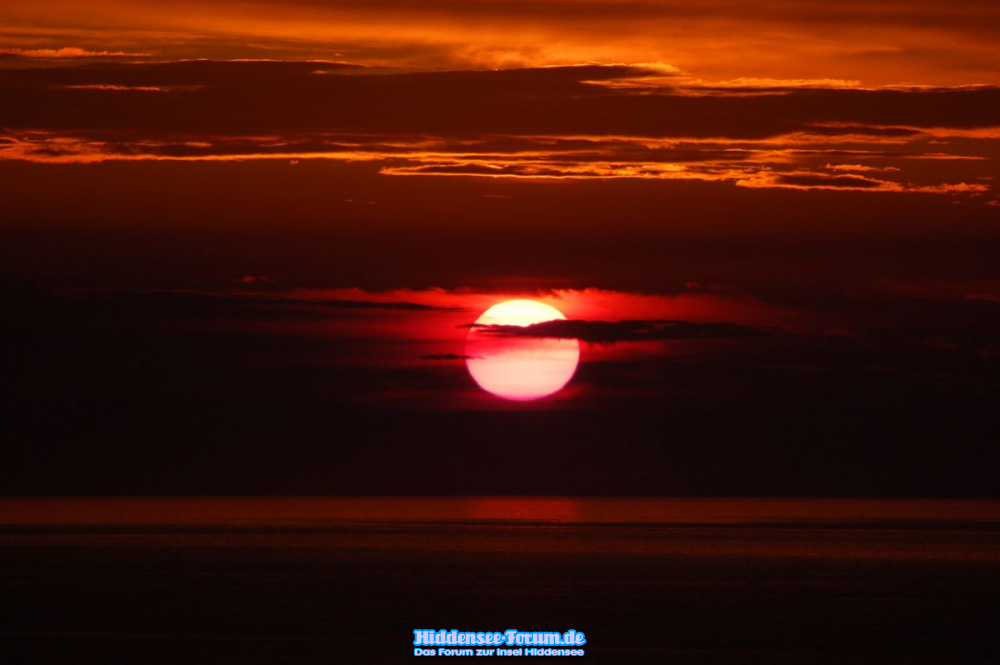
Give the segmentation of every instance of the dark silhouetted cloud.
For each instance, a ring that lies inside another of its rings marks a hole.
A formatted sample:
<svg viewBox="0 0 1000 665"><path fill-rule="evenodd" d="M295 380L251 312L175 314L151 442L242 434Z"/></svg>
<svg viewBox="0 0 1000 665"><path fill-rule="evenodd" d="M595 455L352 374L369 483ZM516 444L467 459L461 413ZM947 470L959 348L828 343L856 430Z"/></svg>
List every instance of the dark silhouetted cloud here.
<svg viewBox="0 0 1000 665"><path fill-rule="evenodd" d="M599 344L634 341L728 339L754 337L770 334L767 330L726 322L698 323L687 321L665 320L636 320L611 322L603 321L565 320L555 320L524 326L470 324L482 333L502 337L522 337L572 339Z"/></svg>
<svg viewBox="0 0 1000 665"><path fill-rule="evenodd" d="M469 355L461 354L448 353L444 354L433 354L421 356L421 360L444 361L461 361L469 359L475 359L483 357L481 356Z"/></svg>
<svg viewBox="0 0 1000 665"><path fill-rule="evenodd" d="M650 65L589 65L486 71L395 72L341 63L209 61L101 62L85 65L5 69L0 76L0 160L67 163L158 160L216 161L321 159L376 164L381 175L435 177L452 176L524 179L614 178L727 182L754 188L818 189L931 193L974 200L990 191L988 172L1000 126L993 109L1000 106L1000 89L988 86L923 89L866 89L788 86L753 93L744 88L703 89L695 84L676 85L672 75ZM878 162L882 179L821 173L832 158L849 155L853 163ZM640 90L618 84L638 80L655 82Z"/></svg>

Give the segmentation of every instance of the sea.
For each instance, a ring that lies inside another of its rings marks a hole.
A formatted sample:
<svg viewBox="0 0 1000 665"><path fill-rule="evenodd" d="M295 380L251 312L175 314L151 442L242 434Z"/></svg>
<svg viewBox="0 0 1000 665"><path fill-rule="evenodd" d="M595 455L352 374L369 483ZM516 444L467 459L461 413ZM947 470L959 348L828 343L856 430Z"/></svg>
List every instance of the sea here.
<svg viewBox="0 0 1000 665"><path fill-rule="evenodd" d="M118 497L0 498L0 663L336 664L413 662L415 630L580 632L586 635L583 658L602 663L704 663L835 664L897 663L1000 664L1000 501L919 499L742 499L494 497ZM566 656L438 656L434 657L550 659Z"/></svg>

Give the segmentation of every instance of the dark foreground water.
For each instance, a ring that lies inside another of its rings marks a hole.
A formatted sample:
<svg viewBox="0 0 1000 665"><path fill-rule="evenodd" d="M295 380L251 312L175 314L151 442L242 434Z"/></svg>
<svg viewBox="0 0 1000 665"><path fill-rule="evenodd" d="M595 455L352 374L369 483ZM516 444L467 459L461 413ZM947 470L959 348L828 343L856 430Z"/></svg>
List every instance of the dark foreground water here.
<svg viewBox="0 0 1000 665"><path fill-rule="evenodd" d="M1000 663L1000 501L933 501L513 499L170 499L0 499L0 663L412 663L414 629L583 631L587 636L586 659L602 662L695 663Z"/></svg>

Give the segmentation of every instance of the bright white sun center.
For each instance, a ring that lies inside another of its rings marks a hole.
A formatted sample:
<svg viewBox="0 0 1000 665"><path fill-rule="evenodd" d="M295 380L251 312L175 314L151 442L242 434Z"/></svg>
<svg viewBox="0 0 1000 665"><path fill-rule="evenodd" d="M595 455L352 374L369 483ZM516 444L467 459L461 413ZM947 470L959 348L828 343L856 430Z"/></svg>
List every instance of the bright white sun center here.
<svg viewBox="0 0 1000 665"><path fill-rule="evenodd" d="M579 360L579 344L578 340L522 336L516 328L501 329L496 326L524 327L553 320L565 320L565 316L554 307L537 301L518 299L500 303L491 307L480 316L470 330L466 344L467 365L471 375L481 388L500 397L513 400L533 400L555 393L565 386L573 376Z"/></svg>

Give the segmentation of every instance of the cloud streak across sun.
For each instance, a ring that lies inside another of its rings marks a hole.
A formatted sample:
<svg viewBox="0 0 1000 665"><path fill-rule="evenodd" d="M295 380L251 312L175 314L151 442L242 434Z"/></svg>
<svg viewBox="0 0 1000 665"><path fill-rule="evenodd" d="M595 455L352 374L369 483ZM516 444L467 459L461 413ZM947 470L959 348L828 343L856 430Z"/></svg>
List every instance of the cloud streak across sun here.
<svg viewBox="0 0 1000 665"><path fill-rule="evenodd" d="M260 288L252 283L212 289L139 291L78 289L29 295L39 306L19 312L17 322L46 335L68 327L76 337L113 335L116 341L160 335L188 344L199 339L214 363L242 367L249 352L259 367L281 372L304 371L350 374L354 382L328 386L341 400L363 404L404 402L433 408L472 409L501 407L474 389L464 369L465 361L482 359L465 345L470 329L487 341L577 340L580 344L581 373L560 397L566 407L596 399L658 399L666 390L680 396L695 388L675 385L678 373L687 373L713 390L731 390L731 371L776 373L784 383L823 381L833 376L852 376L863 382L888 373L934 385L977 380L980 361L995 362L998 346L997 328L966 326L985 308L997 308L999 282L869 282L859 286L871 297L894 297L886 322L850 321L841 308L789 307L722 287L692 284L674 293L646 293L593 288L520 291L493 291L473 288L368 290L359 288L315 289ZM477 317L492 306L516 298L527 298L560 308L568 318L525 325L476 324Z"/></svg>

